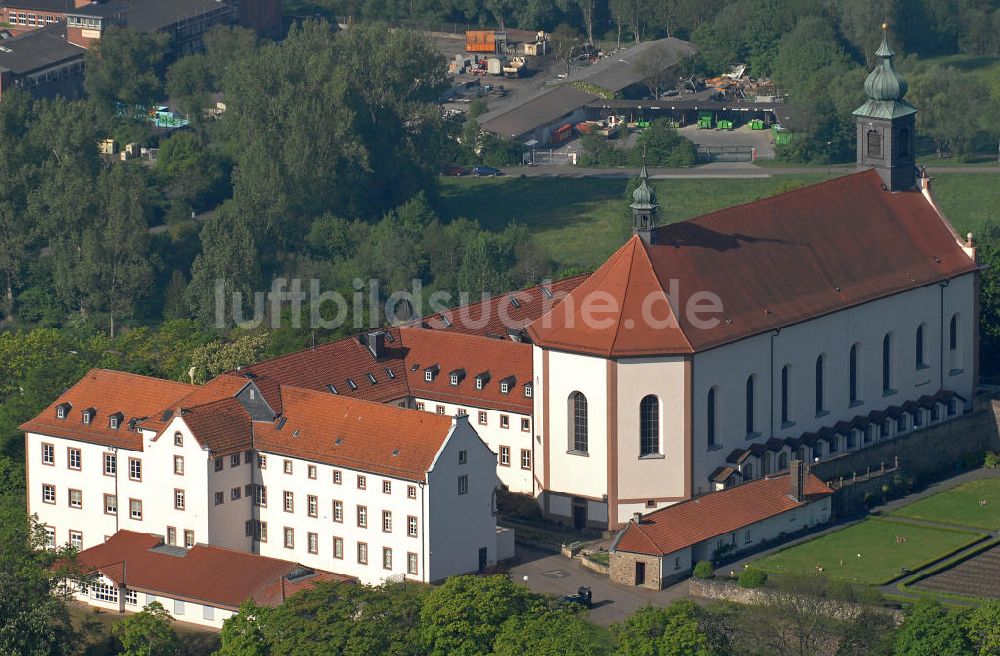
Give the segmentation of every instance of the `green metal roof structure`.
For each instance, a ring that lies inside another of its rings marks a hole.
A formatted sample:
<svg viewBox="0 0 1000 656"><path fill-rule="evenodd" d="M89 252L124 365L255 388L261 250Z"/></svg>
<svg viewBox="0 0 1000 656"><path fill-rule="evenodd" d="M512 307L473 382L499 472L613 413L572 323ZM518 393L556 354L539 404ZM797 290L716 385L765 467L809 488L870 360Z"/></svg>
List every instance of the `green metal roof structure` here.
<svg viewBox="0 0 1000 656"><path fill-rule="evenodd" d="M633 192L633 201L630 206L633 210L651 210L657 207L656 202L655 193L652 188L647 185L648 175L646 165L644 160L640 175L640 183Z"/></svg>
<svg viewBox="0 0 1000 656"><path fill-rule="evenodd" d="M883 40L875 54L880 59L865 81L865 89L868 100L852 113L856 116L881 119L893 119L917 113L917 109L904 100L908 87L904 78L894 71L891 60L894 54L887 42L886 25L883 25Z"/></svg>

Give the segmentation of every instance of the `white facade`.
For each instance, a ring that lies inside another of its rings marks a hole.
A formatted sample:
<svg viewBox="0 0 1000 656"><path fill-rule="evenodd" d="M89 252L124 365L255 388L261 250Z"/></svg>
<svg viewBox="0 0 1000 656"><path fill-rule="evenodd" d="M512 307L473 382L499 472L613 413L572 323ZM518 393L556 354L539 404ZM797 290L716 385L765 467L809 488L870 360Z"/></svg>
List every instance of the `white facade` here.
<svg viewBox="0 0 1000 656"><path fill-rule="evenodd" d="M266 505L254 505L254 520L261 522L264 529L255 551L264 556L295 561L307 566L356 577L363 583L377 585L389 580L407 579L428 582L480 569L480 549L486 548L486 564L496 563L496 522L492 504L497 482L495 458L467 421L458 418L424 481L409 480L262 451L264 469L254 467L254 484L264 485Z"/></svg>
<svg viewBox="0 0 1000 656"><path fill-rule="evenodd" d="M236 613L233 609L196 601L182 599L125 588L119 588L117 584L103 575L98 575L93 582L86 590L78 591L74 594L74 598L93 607L118 612L139 612L152 602L159 602L170 616L174 620L220 630L227 619Z"/></svg>

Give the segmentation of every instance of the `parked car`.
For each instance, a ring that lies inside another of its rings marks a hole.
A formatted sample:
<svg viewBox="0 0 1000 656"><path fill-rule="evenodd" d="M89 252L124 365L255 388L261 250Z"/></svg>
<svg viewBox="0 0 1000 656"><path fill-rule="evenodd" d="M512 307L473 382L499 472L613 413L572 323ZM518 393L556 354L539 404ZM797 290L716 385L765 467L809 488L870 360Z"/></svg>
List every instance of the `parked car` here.
<svg viewBox="0 0 1000 656"><path fill-rule="evenodd" d="M587 608L592 608L592 591L590 587L586 586L580 586L576 594L566 595L562 597L562 601L570 603L575 603L580 604Z"/></svg>
<svg viewBox="0 0 1000 656"><path fill-rule="evenodd" d="M465 176L468 172L464 167L458 166L450 166L446 167L444 173L448 176Z"/></svg>
<svg viewBox="0 0 1000 656"><path fill-rule="evenodd" d="M492 167L481 165L473 168L473 173L478 176L482 177L487 176L503 176L503 171L499 169Z"/></svg>

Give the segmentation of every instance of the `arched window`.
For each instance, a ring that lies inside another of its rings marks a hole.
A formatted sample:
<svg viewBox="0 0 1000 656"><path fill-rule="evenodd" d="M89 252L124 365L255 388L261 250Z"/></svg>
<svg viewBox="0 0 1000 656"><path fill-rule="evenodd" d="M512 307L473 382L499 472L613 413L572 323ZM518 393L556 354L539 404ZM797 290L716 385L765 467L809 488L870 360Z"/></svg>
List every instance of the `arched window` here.
<svg viewBox="0 0 1000 656"><path fill-rule="evenodd" d="M659 428L659 402L656 396L650 395L643 398L640 403L640 457L660 453Z"/></svg>
<svg viewBox="0 0 1000 656"><path fill-rule="evenodd" d="M789 424L789 413L788 409L789 401L789 365L784 365L781 371L781 421L783 426Z"/></svg>
<svg viewBox="0 0 1000 656"><path fill-rule="evenodd" d="M752 375L747 378L746 385L745 414L745 425L747 435L755 434L755 377Z"/></svg>
<svg viewBox="0 0 1000 656"><path fill-rule="evenodd" d="M825 356L821 354L817 358L815 366L815 411L817 417L825 413L824 396L824 382Z"/></svg>
<svg viewBox="0 0 1000 656"><path fill-rule="evenodd" d="M882 385L884 394L891 393L893 380L892 371L892 333L887 333L884 337L882 347Z"/></svg>
<svg viewBox="0 0 1000 656"><path fill-rule="evenodd" d="M910 132L907 128L903 128L897 133L898 153L899 157L910 157Z"/></svg>
<svg viewBox="0 0 1000 656"><path fill-rule="evenodd" d="M869 157L880 158L882 157L882 140L880 132L874 129L870 129L866 134L867 148L867 154Z"/></svg>
<svg viewBox="0 0 1000 656"><path fill-rule="evenodd" d="M859 400L858 383L858 344L853 344L850 349L849 360L849 400L852 405Z"/></svg>
<svg viewBox="0 0 1000 656"><path fill-rule="evenodd" d="M916 333L915 354L915 365L917 369L925 368L927 365L925 361L925 332L924 323L918 326Z"/></svg>
<svg viewBox="0 0 1000 656"><path fill-rule="evenodd" d="M575 451L586 453L588 450L588 405L586 396L577 390L570 395L570 412L572 443L571 448Z"/></svg>
<svg viewBox="0 0 1000 656"><path fill-rule="evenodd" d="M706 425L707 443L710 447L715 445L716 441L716 400L717 390L713 386L708 392L706 410Z"/></svg>

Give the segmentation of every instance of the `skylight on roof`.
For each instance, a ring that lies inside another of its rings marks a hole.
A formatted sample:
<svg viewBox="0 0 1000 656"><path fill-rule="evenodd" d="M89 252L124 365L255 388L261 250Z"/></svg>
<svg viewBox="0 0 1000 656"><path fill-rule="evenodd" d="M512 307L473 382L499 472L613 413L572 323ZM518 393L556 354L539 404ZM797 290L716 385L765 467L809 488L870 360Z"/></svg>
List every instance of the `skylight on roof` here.
<svg viewBox="0 0 1000 656"><path fill-rule="evenodd" d="M441 321L446 328L448 328L452 327L452 324L450 320L443 314L440 315L440 317Z"/></svg>
<svg viewBox="0 0 1000 656"><path fill-rule="evenodd" d="M515 297L513 296L509 296L510 304L516 309L520 309L521 307L520 301Z"/></svg>
<svg viewBox="0 0 1000 656"><path fill-rule="evenodd" d="M367 377L371 384L375 384L378 382L376 378L373 373L368 372Z"/></svg>
<svg viewBox="0 0 1000 656"><path fill-rule="evenodd" d="M543 294L546 298L551 299L553 298L553 294L551 290L547 287L543 286L541 289Z"/></svg>
<svg viewBox="0 0 1000 656"><path fill-rule="evenodd" d="M333 384L328 384L327 387L328 391L334 394L338 394L338 392L336 388Z"/></svg>
<svg viewBox="0 0 1000 656"><path fill-rule="evenodd" d="M387 367L384 369L387 375L390 379L395 379L396 376L394 372L391 368Z"/></svg>
<svg viewBox="0 0 1000 656"><path fill-rule="evenodd" d="M348 386L351 390L357 390L358 388L357 384L356 384L352 378L347 378L346 382Z"/></svg>

